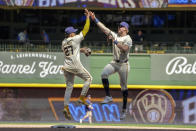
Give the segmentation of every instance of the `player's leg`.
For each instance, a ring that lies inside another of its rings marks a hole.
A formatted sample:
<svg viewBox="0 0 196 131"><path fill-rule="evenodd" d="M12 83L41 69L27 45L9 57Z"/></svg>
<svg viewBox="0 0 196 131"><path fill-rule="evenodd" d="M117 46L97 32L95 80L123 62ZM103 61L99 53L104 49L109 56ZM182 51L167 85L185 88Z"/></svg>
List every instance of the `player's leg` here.
<svg viewBox="0 0 196 131"><path fill-rule="evenodd" d="M91 125L92 121L92 111L89 111L89 122Z"/></svg>
<svg viewBox="0 0 196 131"><path fill-rule="evenodd" d="M130 69L129 64L130 63L124 63L126 64L122 64L118 72L120 78L121 92L122 92L123 100L122 113L120 118L123 119L126 117L127 107L128 90L127 85L128 73Z"/></svg>
<svg viewBox="0 0 196 131"><path fill-rule="evenodd" d="M69 110L69 106L70 98L72 93L74 82L74 74L66 71L64 71L64 75L66 80L66 90L64 96L64 111L63 111L65 118L70 119L71 119L71 115Z"/></svg>
<svg viewBox="0 0 196 131"><path fill-rule="evenodd" d="M100 103L105 104L111 102L112 102L112 96L110 95L109 86L109 80L108 79L109 75L110 75L116 72L115 65L112 63L108 64L104 67L104 68L101 75L102 80L102 84L103 84L106 95L105 99L103 99L105 100Z"/></svg>
<svg viewBox="0 0 196 131"><path fill-rule="evenodd" d="M88 116L89 118L89 111L87 111L85 116L81 119L80 118L80 123L82 123L82 121L86 119Z"/></svg>
<svg viewBox="0 0 196 131"><path fill-rule="evenodd" d="M85 81L80 95L79 102L83 103L83 104L87 105L89 104L85 101L85 97L89 89L91 82L92 84L92 79L93 79L89 72L83 67L79 70L78 69L78 74L76 74L76 75Z"/></svg>

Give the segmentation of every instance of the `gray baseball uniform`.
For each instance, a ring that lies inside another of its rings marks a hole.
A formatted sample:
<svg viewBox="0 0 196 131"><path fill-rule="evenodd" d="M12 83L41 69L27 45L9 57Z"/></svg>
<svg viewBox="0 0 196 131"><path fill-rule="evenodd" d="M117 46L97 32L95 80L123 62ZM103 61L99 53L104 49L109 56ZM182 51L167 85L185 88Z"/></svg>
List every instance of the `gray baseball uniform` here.
<svg viewBox="0 0 196 131"><path fill-rule="evenodd" d="M116 44L113 44L113 60L108 64L104 67L102 74L102 79L107 79L109 75L114 74L112 73L118 72L120 79L121 90L127 90L127 85L128 73L130 69L130 66L128 61L129 57L129 50L128 51L125 52L119 49ZM114 38L113 39L124 45L128 45L130 50L130 48L132 45L132 40L130 36L128 35L121 37L117 34L111 31L109 35L110 35Z"/></svg>
<svg viewBox="0 0 196 131"><path fill-rule="evenodd" d="M74 77L77 76L84 80L85 81L82 90L81 95L85 96L87 93L90 85L92 81L92 77L89 72L85 69L81 63L80 58L80 44L84 37L82 32L79 33L79 34L73 37L65 38L62 42L62 49L64 53L65 58L64 65L66 71L64 71L64 75L66 79L66 85L67 85L65 93L64 101L64 105L68 105L70 100L71 94L73 89L74 81Z"/></svg>

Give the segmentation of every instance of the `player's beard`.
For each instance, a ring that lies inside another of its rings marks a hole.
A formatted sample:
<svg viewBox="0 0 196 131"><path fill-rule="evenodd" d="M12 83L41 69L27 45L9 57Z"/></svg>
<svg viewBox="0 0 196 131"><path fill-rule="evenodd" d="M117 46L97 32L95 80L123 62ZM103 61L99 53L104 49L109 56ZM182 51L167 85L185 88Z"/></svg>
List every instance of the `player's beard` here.
<svg viewBox="0 0 196 131"><path fill-rule="evenodd" d="M127 35L128 31L125 29L118 29L118 34L119 36L123 36Z"/></svg>

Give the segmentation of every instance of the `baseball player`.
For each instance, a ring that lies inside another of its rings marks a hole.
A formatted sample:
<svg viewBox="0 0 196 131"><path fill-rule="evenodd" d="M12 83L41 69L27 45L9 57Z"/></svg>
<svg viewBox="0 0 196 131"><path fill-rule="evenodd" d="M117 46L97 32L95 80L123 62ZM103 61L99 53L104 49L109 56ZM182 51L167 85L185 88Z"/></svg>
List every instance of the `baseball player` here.
<svg viewBox="0 0 196 131"><path fill-rule="evenodd" d="M91 101L91 95L88 95L87 98L86 102L89 104L85 106L86 114L81 120L80 118L80 122L81 124L83 120L85 120L88 116L90 125L92 122L92 113L93 107Z"/></svg>
<svg viewBox="0 0 196 131"><path fill-rule="evenodd" d="M80 44L86 35L89 29L90 25L89 13L87 9L85 9L86 21L85 25L82 31L78 34L76 34L77 30L79 30L71 26L66 28L65 31L65 32L67 36L62 42L62 49L64 53L65 58L64 65L62 68L63 72L64 70L64 74L66 81L66 89L64 99L64 111L63 111L65 118L69 119L70 120L71 119L71 115L70 113L68 103L69 105L71 95L72 93L74 82L74 77L77 76L84 80L85 81L79 98L78 102L88 105L85 100L85 97L88 91L90 85L92 81L92 77L89 72L85 69L81 63L80 58L80 52L84 52L87 56L89 52L89 49L83 48L80 49Z"/></svg>
<svg viewBox="0 0 196 131"><path fill-rule="evenodd" d="M112 102L112 97L110 94L109 88L109 84L108 77L113 74L117 72L118 72L120 79L120 84L123 97L123 102L122 113L120 117L120 119L124 119L126 116L126 112L128 92L127 85L128 73L130 69L129 62L128 63L129 55L129 51L132 45L132 40L130 36L128 34L129 28L129 24L125 22L121 22L119 25L118 29L118 33L116 33L107 28L107 27L96 18L94 13L90 11L90 15L92 19L97 25L108 37L112 39L113 47L113 59L110 63L105 66L101 75L103 85L105 90L106 96L103 102L101 103L103 104L107 103Z"/></svg>

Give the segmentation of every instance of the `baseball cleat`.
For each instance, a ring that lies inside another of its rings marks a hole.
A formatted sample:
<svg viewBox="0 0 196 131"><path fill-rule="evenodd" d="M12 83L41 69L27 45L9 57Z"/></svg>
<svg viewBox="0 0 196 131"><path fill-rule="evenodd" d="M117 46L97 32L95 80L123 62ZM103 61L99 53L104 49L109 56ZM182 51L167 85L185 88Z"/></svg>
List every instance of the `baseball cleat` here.
<svg viewBox="0 0 196 131"><path fill-rule="evenodd" d="M90 105L86 102L85 97L86 96L80 96L78 100L78 103L86 105Z"/></svg>
<svg viewBox="0 0 196 131"><path fill-rule="evenodd" d="M126 114L127 114L126 110L124 111L122 111L120 118L120 120L124 120L126 118Z"/></svg>
<svg viewBox="0 0 196 131"><path fill-rule="evenodd" d="M64 116L66 119L71 120L71 115L69 109L69 107L67 106L65 106L63 112Z"/></svg>
<svg viewBox="0 0 196 131"><path fill-rule="evenodd" d="M82 119L80 119L80 123L82 123Z"/></svg>
<svg viewBox="0 0 196 131"><path fill-rule="evenodd" d="M104 100L100 103L102 104L106 104L112 102L113 100L111 96L105 96Z"/></svg>

